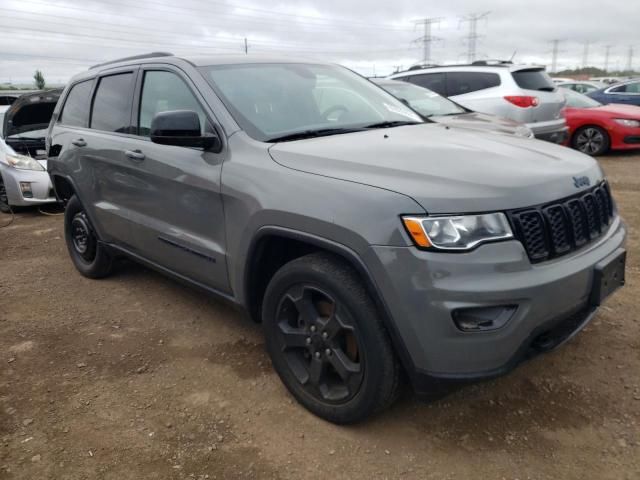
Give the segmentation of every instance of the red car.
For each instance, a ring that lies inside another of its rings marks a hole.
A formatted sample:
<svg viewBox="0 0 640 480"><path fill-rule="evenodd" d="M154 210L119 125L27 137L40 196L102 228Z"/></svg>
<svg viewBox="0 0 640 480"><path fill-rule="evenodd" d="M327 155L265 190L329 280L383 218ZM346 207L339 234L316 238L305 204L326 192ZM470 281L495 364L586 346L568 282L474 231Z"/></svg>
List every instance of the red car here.
<svg viewBox="0 0 640 480"><path fill-rule="evenodd" d="M594 156L602 155L610 149L617 150L640 148L640 107L631 105L613 104L604 105L589 97L565 88L565 95L567 99L567 105L564 111L569 129L569 145L582 152Z"/></svg>

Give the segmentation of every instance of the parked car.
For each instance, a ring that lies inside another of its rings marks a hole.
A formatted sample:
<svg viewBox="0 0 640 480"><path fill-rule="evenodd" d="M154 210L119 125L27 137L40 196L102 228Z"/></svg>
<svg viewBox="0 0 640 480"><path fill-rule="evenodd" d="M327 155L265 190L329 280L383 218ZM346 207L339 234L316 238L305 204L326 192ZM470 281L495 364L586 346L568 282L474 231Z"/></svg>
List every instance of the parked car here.
<svg viewBox="0 0 640 480"><path fill-rule="evenodd" d="M574 80L574 79L566 77L552 77L551 80L556 84L567 82L573 82Z"/></svg>
<svg viewBox="0 0 640 480"><path fill-rule="evenodd" d="M491 63L485 62L476 62L471 65L464 65L422 68L394 74L390 78L417 84L449 98L471 110L510 119L527 125L537 138L555 143L564 143L567 137L567 128L562 113L565 103L563 96L542 67L515 65L508 62Z"/></svg>
<svg viewBox="0 0 640 480"><path fill-rule="evenodd" d="M7 144L20 154L29 155L36 158L46 158L45 134L51 119L56 104L63 89L56 89L20 95L6 110L2 121L2 136Z"/></svg>
<svg viewBox="0 0 640 480"><path fill-rule="evenodd" d="M415 390L424 395L438 395L445 384L493 377L508 371L525 359L558 346L582 329L593 317L598 306L623 283L626 232L601 169L595 159L567 148L507 135L489 136L424 120L396 98L351 71L337 65L250 56L183 57L155 53L96 66L72 78L56 108L47 136L50 174L58 196L66 203L64 226L68 252L79 273L94 279L110 274L115 257L126 256L225 299L261 322L272 364L291 394L310 411L334 423L359 421L391 404L399 391L401 377L406 374Z"/></svg>
<svg viewBox="0 0 640 480"><path fill-rule="evenodd" d="M510 120L491 115L474 112L430 90L410 83L393 80L376 78L372 81L402 101L426 119L460 128L466 128L488 132L510 134L530 138L534 137L533 132L526 126Z"/></svg>
<svg viewBox="0 0 640 480"><path fill-rule="evenodd" d="M592 77L588 79L590 80L589 81L601 82L609 85L618 83L623 81L627 79L628 78L616 77Z"/></svg>
<svg viewBox="0 0 640 480"><path fill-rule="evenodd" d="M46 170L47 160L36 160L29 156L22 155L17 153L0 138L0 211L4 213L10 212L12 207L21 206L29 206L55 202L56 200L49 176Z"/></svg>
<svg viewBox="0 0 640 480"><path fill-rule="evenodd" d="M572 81L570 82L563 82L557 83L557 86L563 88L572 90L579 93L584 94L604 88L608 85L602 82L584 81Z"/></svg>
<svg viewBox="0 0 640 480"><path fill-rule="evenodd" d="M587 95L601 103L606 104L612 103L633 105L640 106L640 79L633 80L617 84L598 90L587 93L589 94Z"/></svg>
<svg viewBox="0 0 640 480"><path fill-rule="evenodd" d="M593 156L604 155L609 149L616 150L636 149L640 147L640 106L614 104L604 105L589 97L570 90L565 92L567 99L567 106L565 110L565 115L570 131L570 146L582 152Z"/></svg>

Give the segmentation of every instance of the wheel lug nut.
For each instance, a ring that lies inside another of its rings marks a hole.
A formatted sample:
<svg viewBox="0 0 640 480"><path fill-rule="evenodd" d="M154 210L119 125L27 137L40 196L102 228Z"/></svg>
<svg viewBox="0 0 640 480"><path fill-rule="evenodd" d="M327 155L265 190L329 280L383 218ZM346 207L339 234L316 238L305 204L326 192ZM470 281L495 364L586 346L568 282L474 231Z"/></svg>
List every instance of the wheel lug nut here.
<svg viewBox="0 0 640 480"><path fill-rule="evenodd" d="M310 345L312 342L312 340L309 336L305 341L307 345Z"/></svg>
<svg viewBox="0 0 640 480"><path fill-rule="evenodd" d="M316 330L316 326L314 325L313 325L310 327L310 331L313 332L317 331Z"/></svg>
<svg viewBox="0 0 640 480"><path fill-rule="evenodd" d="M325 353L327 356L331 356L332 353L330 349L328 347L325 351Z"/></svg>
<svg viewBox="0 0 640 480"><path fill-rule="evenodd" d="M321 356L321 353L318 351L315 352L315 356L318 360Z"/></svg>
<svg viewBox="0 0 640 480"><path fill-rule="evenodd" d="M322 334L322 338L326 340L328 338L328 334L327 332L323 332Z"/></svg>

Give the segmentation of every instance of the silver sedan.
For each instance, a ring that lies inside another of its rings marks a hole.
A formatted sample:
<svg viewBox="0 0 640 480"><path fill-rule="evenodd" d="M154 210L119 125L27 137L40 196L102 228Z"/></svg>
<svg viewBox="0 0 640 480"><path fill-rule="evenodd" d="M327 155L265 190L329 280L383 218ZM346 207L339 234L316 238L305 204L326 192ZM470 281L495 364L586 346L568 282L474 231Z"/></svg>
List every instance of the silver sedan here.
<svg viewBox="0 0 640 480"><path fill-rule="evenodd" d="M56 202L50 179L46 169L46 160L37 160L32 157L18 154L0 138L0 211L7 213L14 206L28 206Z"/></svg>

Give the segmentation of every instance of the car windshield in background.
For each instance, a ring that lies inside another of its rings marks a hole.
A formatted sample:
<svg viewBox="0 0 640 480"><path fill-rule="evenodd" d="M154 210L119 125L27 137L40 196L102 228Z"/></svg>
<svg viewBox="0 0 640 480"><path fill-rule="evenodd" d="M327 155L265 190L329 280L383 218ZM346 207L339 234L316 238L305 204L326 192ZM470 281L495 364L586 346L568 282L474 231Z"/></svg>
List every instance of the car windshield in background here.
<svg viewBox="0 0 640 480"><path fill-rule="evenodd" d="M464 108L432 91L425 88L419 87L408 83L404 84L398 82L393 84L384 83L380 84L381 87L399 99L407 102L411 108L415 110L424 117L438 116L457 115L467 112Z"/></svg>
<svg viewBox="0 0 640 480"><path fill-rule="evenodd" d="M593 108L598 107L603 105L601 103L587 96L577 92L563 88L563 92L567 100L567 106L575 108Z"/></svg>
<svg viewBox="0 0 640 480"><path fill-rule="evenodd" d="M521 88L530 90L545 91L555 91L556 87L551 79L543 69L528 69L524 70L520 70L512 72L512 75L517 85Z"/></svg>
<svg viewBox="0 0 640 480"><path fill-rule="evenodd" d="M265 63L211 66L201 68L204 74L243 130L254 139L268 142L292 140L345 133L373 128L384 128L424 122L419 116L397 99L378 88L365 79L343 67L326 65L286 63L280 64Z"/></svg>

